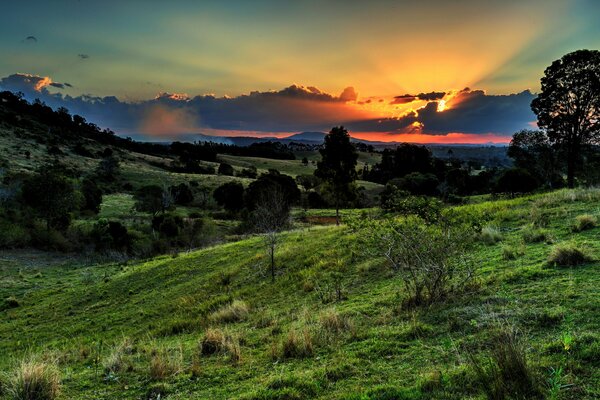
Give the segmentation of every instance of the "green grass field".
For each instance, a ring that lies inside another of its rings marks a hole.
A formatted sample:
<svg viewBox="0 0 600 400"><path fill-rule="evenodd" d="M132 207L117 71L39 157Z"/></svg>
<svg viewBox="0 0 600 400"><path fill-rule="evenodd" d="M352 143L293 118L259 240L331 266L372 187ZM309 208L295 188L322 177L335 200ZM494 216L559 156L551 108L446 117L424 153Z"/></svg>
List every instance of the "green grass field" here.
<svg viewBox="0 0 600 400"><path fill-rule="evenodd" d="M565 191L463 206L458 209L485 216L499 240L492 244L478 243L472 254L479 269L477 289L436 305L405 310L398 306L405 293L401 282L382 259L366 254L359 241L360 234L347 226L310 227L285 233L276 252L278 275L274 285L269 281L267 256L261 236L183 254L121 264L103 263L77 255L69 257L39 253L5 252L0 254L0 299L13 298L17 303L0 311L0 381L6 381L20 359L35 356L57 365L62 383L62 399L135 399L146 398L191 399L486 399L463 348L482 354L491 344L493 328L500 323L517 327L524 339L528 363L550 397L547 382L561 369L557 399L594 399L600 397L600 273L598 260L568 269L548 265L546 260L556 244L571 242L585 248L595 260L600 259L600 227L573 233L571 226L579 214L599 215L600 190ZM341 269L344 300L325 302L321 299L331 290L328 272ZM199 343L208 336L218 336L221 331L223 348L218 354L201 354ZM130 199L119 194L101 209L104 216L118 215ZM227 309L214 313L234 300L242 300L249 309L229 318ZM544 241L524 241L531 223L543 227ZM301 351L289 355L282 346L292 341Z"/></svg>

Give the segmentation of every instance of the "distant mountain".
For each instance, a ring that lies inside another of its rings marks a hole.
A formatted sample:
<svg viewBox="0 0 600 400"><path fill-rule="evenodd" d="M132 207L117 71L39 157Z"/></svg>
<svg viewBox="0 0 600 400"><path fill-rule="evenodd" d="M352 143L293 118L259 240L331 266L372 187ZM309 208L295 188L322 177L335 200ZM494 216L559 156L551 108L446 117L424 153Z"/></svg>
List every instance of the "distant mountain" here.
<svg viewBox="0 0 600 400"><path fill-rule="evenodd" d="M326 133L322 132L303 132L295 134L284 138L288 140L299 141L308 141L323 142L326 135Z"/></svg>

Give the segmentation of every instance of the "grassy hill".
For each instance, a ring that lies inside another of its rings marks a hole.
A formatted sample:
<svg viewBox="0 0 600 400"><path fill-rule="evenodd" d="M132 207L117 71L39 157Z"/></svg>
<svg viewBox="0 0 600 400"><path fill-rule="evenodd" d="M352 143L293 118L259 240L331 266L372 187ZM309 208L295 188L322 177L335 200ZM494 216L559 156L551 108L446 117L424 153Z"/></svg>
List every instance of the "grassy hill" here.
<svg viewBox="0 0 600 400"><path fill-rule="evenodd" d="M486 399L477 366L489 371L491 364L480 362L498 346L496 332L509 329L518 333L526 359L527 369L547 399L592 399L600 397L600 273L598 260L574 267L549 266L547 259L555 247L567 243L584 249L595 260L600 259L600 229L591 225L577 233L571 228L580 214L598 214L599 190L565 191L460 207L456 209L485 216L488 222L471 254L478 268L477 285L466 293L427 307L401 308L401 300L406 294L401 280L390 270L383 257L371 257L360 240L361 234L347 226L300 229L284 233L276 254L279 274L274 284L269 281L263 237L258 236L189 253L127 263L101 263L76 256L51 256L45 253L1 253L0 258L0 298L7 299L0 315L0 370L4 388L22 359L35 358L57 366L62 383L62 397L82 399L306 399ZM341 301L331 294L341 289Z"/></svg>

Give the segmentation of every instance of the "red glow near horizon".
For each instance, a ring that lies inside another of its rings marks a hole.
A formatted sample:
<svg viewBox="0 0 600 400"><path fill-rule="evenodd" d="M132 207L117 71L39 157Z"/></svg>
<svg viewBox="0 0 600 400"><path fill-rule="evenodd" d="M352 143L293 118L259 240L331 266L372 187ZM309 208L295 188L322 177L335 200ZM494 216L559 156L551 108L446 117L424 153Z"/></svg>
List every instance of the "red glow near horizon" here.
<svg viewBox="0 0 600 400"><path fill-rule="evenodd" d="M351 134L352 137L365 140L387 142L404 142L424 144L509 144L511 136L504 136L490 133L486 134L450 133L443 135L435 135L419 133L409 133L395 134L367 132L356 132Z"/></svg>

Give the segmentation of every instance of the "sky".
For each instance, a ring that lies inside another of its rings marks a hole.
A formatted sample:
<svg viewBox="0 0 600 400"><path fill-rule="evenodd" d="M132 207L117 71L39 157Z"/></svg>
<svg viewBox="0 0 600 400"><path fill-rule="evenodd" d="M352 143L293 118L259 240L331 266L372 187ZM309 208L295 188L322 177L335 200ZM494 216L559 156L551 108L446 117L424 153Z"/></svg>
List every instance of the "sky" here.
<svg viewBox="0 0 600 400"><path fill-rule="evenodd" d="M592 0L488 1L455 0L389 1L153 1L29 0L25 2L4 2L0 6L0 90L22 91L29 100L37 98L54 107L61 106L121 135L150 140L176 139L180 135L198 133L225 136L283 136L302 131L327 131L333 126L344 125L354 137L373 140L430 143L505 143L516 130L536 127L536 119L529 106L538 88L545 67L571 50L600 48L600 2Z"/></svg>

